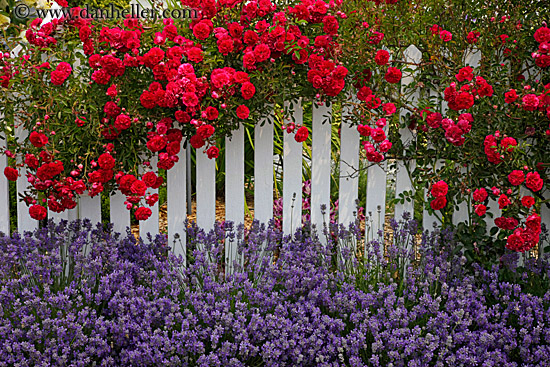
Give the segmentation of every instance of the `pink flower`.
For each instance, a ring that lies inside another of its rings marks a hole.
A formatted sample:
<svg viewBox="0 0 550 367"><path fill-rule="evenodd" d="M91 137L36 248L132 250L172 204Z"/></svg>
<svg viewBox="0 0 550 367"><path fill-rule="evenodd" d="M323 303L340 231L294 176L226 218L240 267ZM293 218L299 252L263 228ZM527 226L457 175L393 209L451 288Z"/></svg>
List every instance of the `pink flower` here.
<svg viewBox="0 0 550 367"><path fill-rule="evenodd" d="M391 115L396 112L396 108L394 104L392 103L387 103L383 104L383 109L385 114L387 115Z"/></svg>
<svg viewBox="0 0 550 367"><path fill-rule="evenodd" d="M439 36L442 41L447 42L451 41L452 40L452 36L451 32L450 32L446 30L442 30L439 32Z"/></svg>
<svg viewBox="0 0 550 367"><path fill-rule="evenodd" d="M237 116L241 119L247 119L249 116L250 112L247 106L243 105L239 105L236 110Z"/></svg>
<svg viewBox="0 0 550 367"><path fill-rule="evenodd" d="M395 84L399 82L401 80L402 74L401 70L397 68L393 67L389 67L385 75L385 80L390 83Z"/></svg>
<svg viewBox="0 0 550 367"><path fill-rule="evenodd" d="M378 50L376 54L375 59L376 64L382 66L382 65L386 65L388 63L390 56L388 51L384 50Z"/></svg>
<svg viewBox="0 0 550 367"><path fill-rule="evenodd" d="M445 181L441 180L433 184L431 191L432 196L437 197L446 196L448 192L448 185Z"/></svg>

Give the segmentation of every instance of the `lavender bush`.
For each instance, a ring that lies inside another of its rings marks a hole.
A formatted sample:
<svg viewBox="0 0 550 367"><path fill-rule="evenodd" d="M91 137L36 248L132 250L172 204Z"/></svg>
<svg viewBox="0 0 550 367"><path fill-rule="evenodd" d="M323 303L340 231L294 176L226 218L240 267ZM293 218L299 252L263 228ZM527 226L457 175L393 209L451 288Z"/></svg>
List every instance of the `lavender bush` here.
<svg viewBox="0 0 550 367"><path fill-rule="evenodd" d="M189 249L186 266L169 252L164 236L138 241L129 233L123 236L92 227L90 222L76 222L48 226L33 233L0 237L0 366L531 366L550 366L550 293L548 289L549 265L541 257L519 268L509 267L510 258L500 268L464 267L466 260L458 250L451 232L425 233L417 247L411 242L417 229L413 222L393 223L395 231L393 244L383 252L381 242L360 243L356 226L327 228L327 245L318 239L315 230L306 226L292 237L283 235L274 226L255 223L249 231L226 222L208 234L194 226L188 226ZM223 247L228 237L239 243L241 258L233 274L224 274ZM517 282L502 281L504 268ZM534 278L539 283L537 295L530 291Z"/></svg>

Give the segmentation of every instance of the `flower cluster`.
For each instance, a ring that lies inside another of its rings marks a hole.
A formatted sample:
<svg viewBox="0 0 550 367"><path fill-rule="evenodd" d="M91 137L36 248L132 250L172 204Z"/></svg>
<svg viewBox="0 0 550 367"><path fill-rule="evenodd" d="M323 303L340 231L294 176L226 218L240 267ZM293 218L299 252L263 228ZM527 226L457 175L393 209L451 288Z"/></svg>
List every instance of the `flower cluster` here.
<svg viewBox="0 0 550 367"><path fill-rule="evenodd" d="M445 181L441 180L433 184L430 192L434 199L430 203L431 208L434 210L441 210L446 206L447 202L446 196L448 192L448 185Z"/></svg>
<svg viewBox="0 0 550 367"><path fill-rule="evenodd" d="M550 66L550 28L543 26L538 29L534 34L534 38L539 44L538 52L533 53L532 57L535 59L536 65L542 68L546 68Z"/></svg>
<svg viewBox="0 0 550 367"><path fill-rule="evenodd" d="M431 112L427 111L426 118L426 122L429 127L433 129L437 129L440 127L445 131L445 139L454 146L460 146L464 144L465 140L465 134L469 133L472 128L473 118L470 113L463 113L458 116L458 121L455 123L451 118L443 118L439 112Z"/></svg>

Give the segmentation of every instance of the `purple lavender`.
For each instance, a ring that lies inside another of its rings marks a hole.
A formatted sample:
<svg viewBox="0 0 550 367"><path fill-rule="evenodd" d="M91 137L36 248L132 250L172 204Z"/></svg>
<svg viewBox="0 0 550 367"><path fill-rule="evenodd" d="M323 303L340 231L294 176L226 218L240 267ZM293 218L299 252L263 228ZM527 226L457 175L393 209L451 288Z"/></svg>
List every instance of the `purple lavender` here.
<svg viewBox="0 0 550 367"><path fill-rule="evenodd" d="M481 264L465 268L466 262L450 231L437 231L423 234L421 243L412 246L410 234L416 232L415 222L394 222L396 241L382 253L381 241L364 243L357 222L346 228L333 223L321 234L307 224L292 236L284 236L273 221L267 225L254 222L251 230L224 222L208 233L193 225L187 224L188 250L186 264L172 255L164 235L138 241L129 233L122 235L79 221L48 226L32 233L0 236L0 366L304 366L550 366L550 317L549 266L546 258L530 259L525 266L484 268ZM235 263L236 272L225 275L224 244L229 235L238 244L243 263ZM318 239L322 235L327 236L326 244Z"/></svg>

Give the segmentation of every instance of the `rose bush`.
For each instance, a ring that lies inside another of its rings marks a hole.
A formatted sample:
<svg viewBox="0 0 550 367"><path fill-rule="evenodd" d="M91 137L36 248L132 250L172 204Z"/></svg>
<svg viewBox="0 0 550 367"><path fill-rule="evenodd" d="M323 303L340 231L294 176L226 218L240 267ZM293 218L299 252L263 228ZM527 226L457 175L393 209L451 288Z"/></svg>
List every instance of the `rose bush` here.
<svg viewBox="0 0 550 367"><path fill-rule="evenodd" d="M92 196L117 189L127 195L127 209L138 209L142 204L154 205L156 196L147 194L147 189L157 187L163 182L147 183L139 176L139 166L145 165L148 172L171 169L177 161L184 141L214 159L220 154L214 143L242 124L250 124L268 111L264 101L281 104L286 100L307 96L325 100L336 96L343 90L347 69L340 65L337 38L338 20L346 15L338 11L339 3L318 3L311 12L306 9L307 1L285 10L268 1L248 4L183 1L182 5L198 9L199 18L177 23L171 19L149 23L129 18L117 23L111 21L97 22L79 17L79 8L72 8L73 16L43 24L41 19L34 19L25 34L28 45L17 57L2 56L2 85L11 92L3 101L3 113L15 117L17 127L30 132L29 138L7 153L10 157L19 156L26 167L31 188L24 198L29 205L46 205L50 211L58 212L75 207L77 197L86 190ZM304 141L308 135L307 127L293 126L286 131L296 133L296 141ZM135 217L141 220L149 218L150 210L138 210ZM32 210L33 217L41 220L43 211ZM153 154L158 155L156 167L149 162ZM9 171L7 177L15 179L14 171Z"/></svg>
<svg viewBox="0 0 550 367"><path fill-rule="evenodd" d="M550 14L536 1L477 7L460 1L344 1L301 0L282 5L268 0L245 2L238 1L182 0L181 5L198 10L198 19L156 22L137 20L92 22L75 17L44 23L34 19L26 33L28 44L18 57L2 56L1 86L11 92L2 96L1 111L32 134L7 155L20 157L28 172L31 189L24 197L29 205L44 205L55 212L70 208L86 190L92 195L118 189L126 195L129 209L153 205L158 198L146 191L162 184L157 170L172 168L183 145L188 143L213 159L220 155L216 142L242 124L251 125L277 105L299 98L354 106L350 121L357 125L366 159L375 164L389 157L405 160L412 174L419 202L448 226L461 203L467 203L468 223L457 228L469 250L467 256L495 260L507 249L527 251L538 242L541 205L547 205L550 101L550 30L542 20ZM308 128L289 122L283 128L300 142L309 138ZM423 53L420 62L410 62L404 51L413 43ZM497 241L488 240L484 229L496 225ZM481 188L489 195L480 201L472 195ZM412 139L401 142L403 128L412 132ZM152 175L147 180L138 173L140 164ZM406 76L414 79L405 89L400 82ZM482 53L477 64L465 55ZM432 198L424 203L423 191L431 190ZM10 169L5 176L13 180L19 174ZM140 219L148 218L148 210L138 210ZM153 154L158 156L156 167L149 162ZM35 217L42 217L43 210L34 209Z"/></svg>

